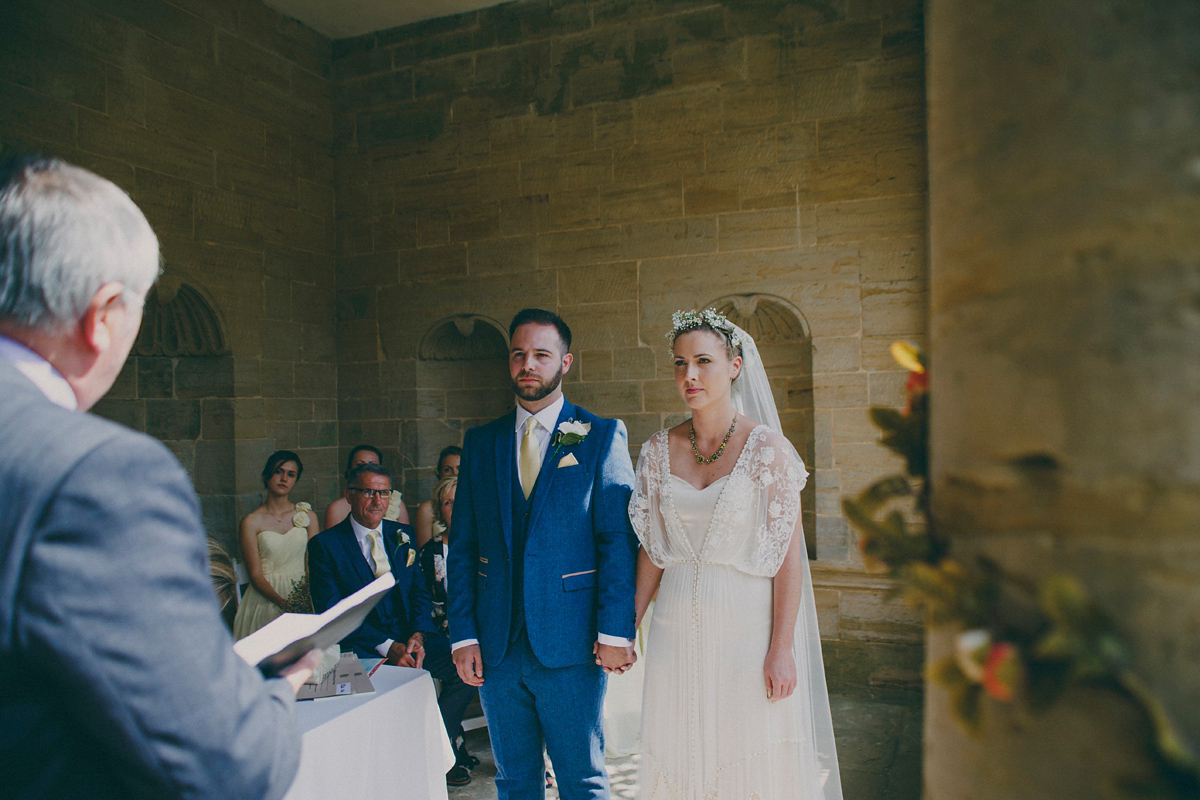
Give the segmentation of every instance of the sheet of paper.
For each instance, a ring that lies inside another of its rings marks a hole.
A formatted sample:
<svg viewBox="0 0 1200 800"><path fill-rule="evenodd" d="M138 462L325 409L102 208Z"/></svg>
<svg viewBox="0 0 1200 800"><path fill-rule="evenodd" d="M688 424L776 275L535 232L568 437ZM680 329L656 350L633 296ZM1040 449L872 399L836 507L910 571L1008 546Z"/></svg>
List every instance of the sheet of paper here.
<svg viewBox="0 0 1200 800"><path fill-rule="evenodd" d="M328 697L375 692L374 687L366 673L363 665L354 653L343 653L336 667L318 684L305 684L296 695L298 700L318 699Z"/></svg>

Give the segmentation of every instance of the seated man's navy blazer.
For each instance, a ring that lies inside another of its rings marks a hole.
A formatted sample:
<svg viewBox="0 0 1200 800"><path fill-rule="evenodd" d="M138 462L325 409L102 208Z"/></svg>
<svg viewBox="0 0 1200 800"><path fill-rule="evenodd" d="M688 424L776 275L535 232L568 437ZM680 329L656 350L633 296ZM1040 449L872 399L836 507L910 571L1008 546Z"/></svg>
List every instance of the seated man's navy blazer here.
<svg viewBox="0 0 1200 800"><path fill-rule="evenodd" d="M409 567L408 554L413 551L415 532L411 526L382 520L383 543L397 584L369 614L362 625L342 641L343 649L349 649L362 659L380 657L377 647L389 638L404 645L415 630L430 634L436 633L432 618L432 602L429 590L415 561ZM308 544L310 590L315 610L320 613L374 580L375 576L360 548L348 515L345 520L312 538ZM401 543L399 534L402 530L407 535L409 543Z"/></svg>

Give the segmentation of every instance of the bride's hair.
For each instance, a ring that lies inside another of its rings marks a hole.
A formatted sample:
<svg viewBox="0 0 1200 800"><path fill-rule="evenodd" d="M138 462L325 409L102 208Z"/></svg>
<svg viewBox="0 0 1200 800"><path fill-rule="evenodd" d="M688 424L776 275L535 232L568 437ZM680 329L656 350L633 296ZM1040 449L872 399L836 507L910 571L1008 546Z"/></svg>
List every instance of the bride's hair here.
<svg viewBox="0 0 1200 800"><path fill-rule="evenodd" d="M667 337L672 350L676 339L682 334L698 330L712 332L722 339L725 345L727 354L730 360L743 355L741 338L736 327L725 317L712 308L708 308L701 311L677 311L672 316L673 326Z"/></svg>

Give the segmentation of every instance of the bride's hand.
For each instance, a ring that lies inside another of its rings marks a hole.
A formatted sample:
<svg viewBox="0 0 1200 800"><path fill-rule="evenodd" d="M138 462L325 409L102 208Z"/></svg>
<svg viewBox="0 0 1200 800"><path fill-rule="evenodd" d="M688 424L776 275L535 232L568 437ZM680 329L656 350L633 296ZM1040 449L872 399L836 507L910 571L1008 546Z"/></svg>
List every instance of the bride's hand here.
<svg viewBox="0 0 1200 800"><path fill-rule="evenodd" d="M790 648L772 648L768 653L764 663L764 673L767 695L772 703L789 697L795 689L797 684L797 672L794 657Z"/></svg>

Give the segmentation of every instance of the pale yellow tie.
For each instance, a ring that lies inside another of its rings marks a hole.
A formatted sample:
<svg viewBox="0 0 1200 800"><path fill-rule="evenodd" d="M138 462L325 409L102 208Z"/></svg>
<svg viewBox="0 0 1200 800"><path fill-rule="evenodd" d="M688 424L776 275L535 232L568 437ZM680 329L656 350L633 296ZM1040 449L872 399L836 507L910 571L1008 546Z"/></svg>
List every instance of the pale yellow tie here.
<svg viewBox="0 0 1200 800"><path fill-rule="evenodd" d="M530 495L540 471L541 461L538 443L535 433L537 422L532 416L527 419L524 435L521 441L518 463L519 478L522 490L527 500Z"/></svg>
<svg viewBox="0 0 1200 800"><path fill-rule="evenodd" d="M370 551L372 559L374 563L374 575L378 578L391 571L390 564L385 551L383 547L381 533L377 530L368 531L368 539L370 543Z"/></svg>

